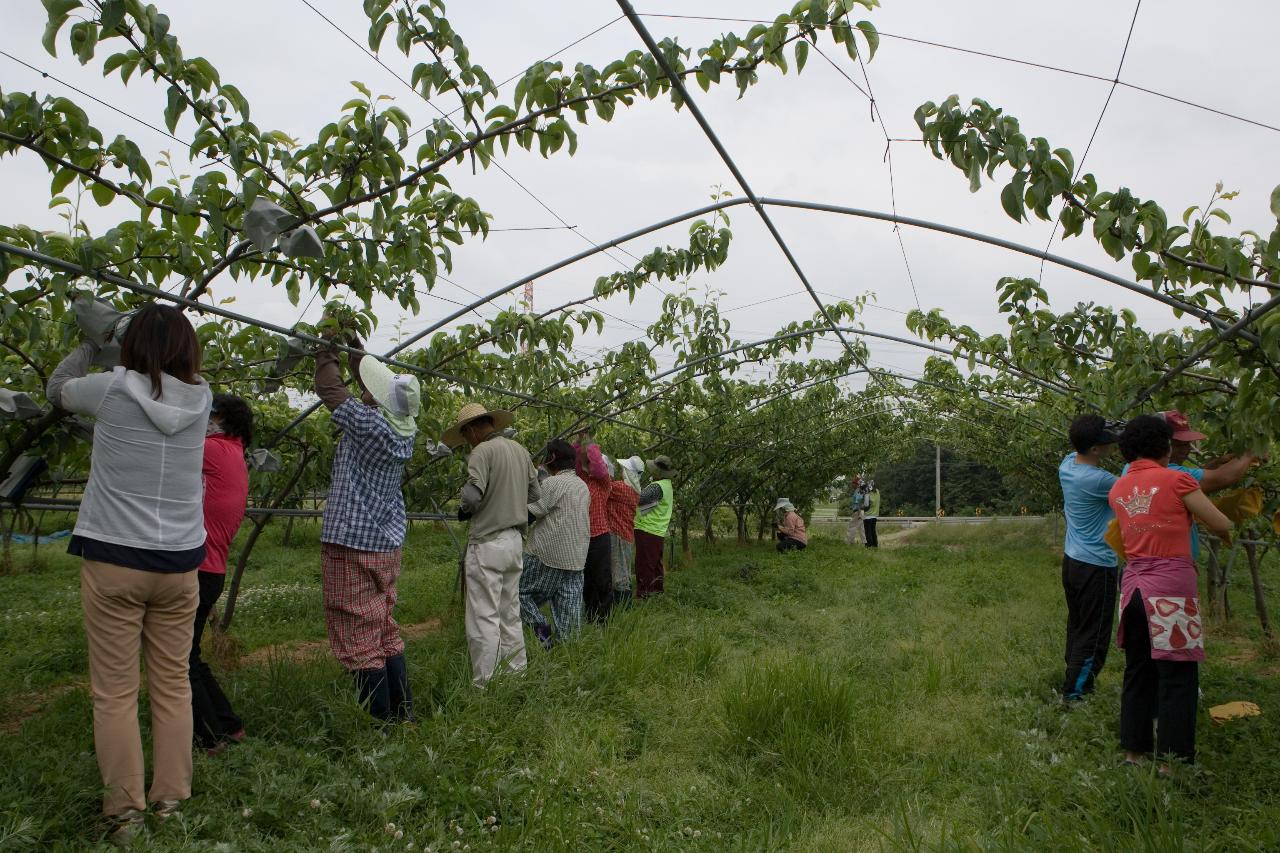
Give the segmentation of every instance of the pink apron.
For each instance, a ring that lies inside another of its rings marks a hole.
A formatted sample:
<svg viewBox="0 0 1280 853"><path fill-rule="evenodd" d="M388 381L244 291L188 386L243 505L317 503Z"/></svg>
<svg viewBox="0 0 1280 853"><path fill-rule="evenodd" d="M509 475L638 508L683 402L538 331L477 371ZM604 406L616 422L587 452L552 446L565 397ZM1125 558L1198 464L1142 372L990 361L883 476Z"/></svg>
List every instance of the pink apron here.
<svg viewBox="0 0 1280 853"><path fill-rule="evenodd" d="M1134 595L1140 593L1144 604L1150 638L1152 660L1205 661L1204 641L1197 584L1197 569L1190 557L1143 557L1133 559L1125 566L1121 583L1120 609L1121 613ZM1124 626L1121 618L1117 638L1118 647L1124 648Z"/></svg>

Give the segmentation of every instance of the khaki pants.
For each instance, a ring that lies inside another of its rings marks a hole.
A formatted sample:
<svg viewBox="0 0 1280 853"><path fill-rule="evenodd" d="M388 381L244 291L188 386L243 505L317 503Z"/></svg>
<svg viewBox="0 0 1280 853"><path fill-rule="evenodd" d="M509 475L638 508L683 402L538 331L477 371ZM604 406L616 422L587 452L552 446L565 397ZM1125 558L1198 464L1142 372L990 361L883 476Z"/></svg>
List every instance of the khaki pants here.
<svg viewBox="0 0 1280 853"><path fill-rule="evenodd" d="M851 519L847 529L846 542L851 545L867 543L864 524L864 511L859 510L852 513Z"/></svg>
<svg viewBox="0 0 1280 853"><path fill-rule="evenodd" d="M466 603L465 628L470 655L474 685L484 687L503 663L510 671L521 672L527 667L527 659L520 610L519 586L522 568L522 537L517 529L509 529L482 543L469 543L466 550L465 569Z"/></svg>
<svg viewBox="0 0 1280 853"><path fill-rule="evenodd" d="M192 713L188 666L193 622L198 603L198 583L196 571L174 574L141 571L102 562L84 561L81 573L81 593L93 705L95 751L106 791L102 810L109 816L146 807L144 758L138 719L139 651L145 658L152 723L154 773L149 802L184 800L191 796L192 764Z"/></svg>

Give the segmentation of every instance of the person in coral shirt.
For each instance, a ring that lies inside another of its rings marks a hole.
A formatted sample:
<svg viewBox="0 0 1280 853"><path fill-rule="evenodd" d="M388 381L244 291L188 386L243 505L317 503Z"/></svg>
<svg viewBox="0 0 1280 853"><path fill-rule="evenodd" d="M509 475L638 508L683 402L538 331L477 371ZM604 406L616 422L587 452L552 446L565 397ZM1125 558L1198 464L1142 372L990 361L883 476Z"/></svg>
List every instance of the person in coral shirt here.
<svg viewBox="0 0 1280 853"><path fill-rule="evenodd" d="M1196 566L1192 558L1190 532L1193 515L1219 537L1230 538L1231 522L1208 500L1191 474L1168 468L1173 430L1161 416L1142 415L1129 422L1117 440L1122 454L1131 465L1110 489L1109 502L1116 515L1128 561L1121 583L1121 621L1117 641L1126 654L1120 716L1121 744L1129 763L1138 763L1145 754L1172 755L1189 763L1195 760L1195 726L1198 697L1198 663L1205 659ZM1153 739L1152 718L1158 718L1158 735ZM1166 763L1160 772L1170 772Z"/></svg>

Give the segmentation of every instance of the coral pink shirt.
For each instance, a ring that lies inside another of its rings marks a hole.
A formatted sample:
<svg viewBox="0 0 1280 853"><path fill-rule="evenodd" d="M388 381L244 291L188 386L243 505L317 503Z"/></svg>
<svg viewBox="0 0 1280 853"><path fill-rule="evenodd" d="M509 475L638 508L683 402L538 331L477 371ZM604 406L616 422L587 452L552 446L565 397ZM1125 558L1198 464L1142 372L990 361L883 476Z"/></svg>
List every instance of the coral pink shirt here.
<svg viewBox="0 0 1280 853"><path fill-rule="evenodd" d="M1152 460L1137 460L1129 466L1128 472L1117 480L1109 492L1109 502L1116 515L1128 560L1146 557L1191 557L1190 534L1192 519L1182 500L1183 496L1199 489L1199 484L1191 475L1167 468Z"/></svg>
<svg viewBox="0 0 1280 853"><path fill-rule="evenodd" d="M248 494L248 472L241 440L224 434L214 434L206 437L202 470L204 482L204 521L206 532L206 557L198 570L216 574L226 574L229 547L237 532L244 517Z"/></svg>

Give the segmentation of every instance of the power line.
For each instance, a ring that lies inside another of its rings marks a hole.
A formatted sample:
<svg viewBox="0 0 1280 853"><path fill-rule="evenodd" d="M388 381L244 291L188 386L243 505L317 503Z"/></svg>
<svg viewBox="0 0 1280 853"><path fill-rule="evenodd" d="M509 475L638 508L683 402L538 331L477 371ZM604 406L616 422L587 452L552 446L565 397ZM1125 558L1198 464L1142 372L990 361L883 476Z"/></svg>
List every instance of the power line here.
<svg viewBox="0 0 1280 853"><path fill-rule="evenodd" d="M936 48L942 49L1107 83L1111 83L1140 92L1274 132L1280 132L1280 127L1156 90L1104 76L984 51L878 30L878 36ZM767 19L723 16L711 16L665 13L639 13L646 17L740 23L753 23L774 24L774 20Z"/></svg>
<svg viewBox="0 0 1280 853"><path fill-rule="evenodd" d="M1137 0L1116 72L1112 80L1107 95L1085 149L1080 159L1077 163L1075 173L1072 177L1072 184L1079 178L1118 84L1120 75L1126 58L1141 4L1141 0ZM1061 222L1062 214L1060 212L1054 223L1045 249L1046 253L1051 247ZM1038 285L1042 282L1045 262L1042 257L1037 281Z"/></svg>

